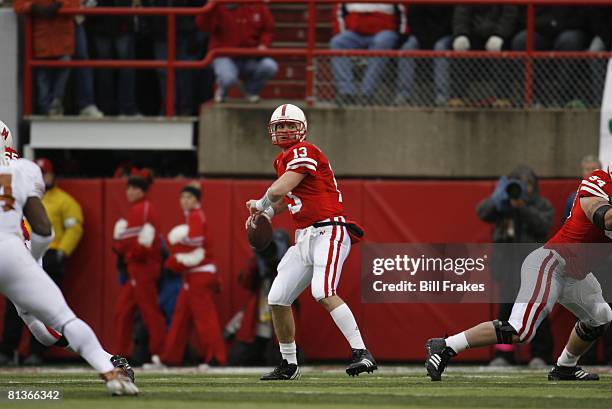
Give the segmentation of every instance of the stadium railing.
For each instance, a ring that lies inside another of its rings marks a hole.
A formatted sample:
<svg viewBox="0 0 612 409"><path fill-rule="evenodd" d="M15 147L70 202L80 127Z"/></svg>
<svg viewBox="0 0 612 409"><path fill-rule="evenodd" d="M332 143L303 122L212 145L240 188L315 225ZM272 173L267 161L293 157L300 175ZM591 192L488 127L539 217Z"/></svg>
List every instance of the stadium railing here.
<svg viewBox="0 0 612 409"><path fill-rule="evenodd" d="M418 66L437 58L452 60L451 86L472 80L462 91L462 107L495 107L501 98L505 102L496 106L523 108L537 106L558 107L578 99L584 107L598 106L604 80L591 81L594 72L605 76L606 61L612 57L612 52L590 52L584 51L568 52L534 51L535 6L612 6L612 0L374 0L353 0L353 2L442 5L526 5L527 43L525 51L505 51L499 52L469 51L465 52L417 50L413 51L395 50L376 51L364 50L333 50L316 48L317 6L339 3L335 0L240 0L244 3L284 3L305 4L307 8L307 34L304 48L275 48L264 50L240 48L219 48L209 51L201 61L176 61L176 16L193 15L208 11L217 3L235 3L237 0L216 0L198 8L101 8L61 8L59 14L167 16L167 60L94 60L64 61L33 58L32 17L25 14L23 94L24 98L23 115L32 115L33 70L41 67L163 69L167 69L166 94L166 117L174 116L175 74L177 69L200 69L209 65L216 56L244 57L248 56L299 57L305 60L305 99L308 106L315 104L338 103L330 66L333 57L346 57L356 60L357 77L367 58L414 58ZM360 104L368 105L395 105L397 92L397 73L392 63L383 76L380 87L373 98ZM428 84L427 80L418 82L410 101L403 102L417 106L436 106L435 97L421 84ZM493 97L492 81L479 81L479 74L483 69L490 72L488 77L494 79L505 75L503 98ZM561 63L573 74L560 83L556 75ZM558 96L564 86L573 87L566 96ZM533 84L536 77L538 84Z"/></svg>

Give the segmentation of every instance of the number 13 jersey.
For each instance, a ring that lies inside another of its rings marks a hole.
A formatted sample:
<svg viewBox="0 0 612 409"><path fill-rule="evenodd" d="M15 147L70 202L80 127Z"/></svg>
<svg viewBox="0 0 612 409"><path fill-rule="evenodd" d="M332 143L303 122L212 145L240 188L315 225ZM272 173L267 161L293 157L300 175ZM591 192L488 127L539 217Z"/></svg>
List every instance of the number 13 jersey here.
<svg viewBox="0 0 612 409"><path fill-rule="evenodd" d="M288 171L305 174L306 176L299 185L292 190L284 199L298 228L305 228L319 221L334 217L343 215L342 195L339 189L332 169L328 160L320 149L314 145L304 141L294 145L290 148L280 153L275 160L274 165L278 178Z"/></svg>

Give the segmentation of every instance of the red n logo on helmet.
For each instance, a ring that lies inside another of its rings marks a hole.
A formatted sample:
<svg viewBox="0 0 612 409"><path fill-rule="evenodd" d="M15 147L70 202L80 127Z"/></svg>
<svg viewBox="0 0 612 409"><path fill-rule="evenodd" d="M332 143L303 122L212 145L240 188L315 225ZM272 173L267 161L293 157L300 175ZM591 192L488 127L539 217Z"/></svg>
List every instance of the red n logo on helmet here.
<svg viewBox="0 0 612 409"><path fill-rule="evenodd" d="M5 127L3 127L1 135L5 140L8 138L9 134L9 132L7 128Z"/></svg>

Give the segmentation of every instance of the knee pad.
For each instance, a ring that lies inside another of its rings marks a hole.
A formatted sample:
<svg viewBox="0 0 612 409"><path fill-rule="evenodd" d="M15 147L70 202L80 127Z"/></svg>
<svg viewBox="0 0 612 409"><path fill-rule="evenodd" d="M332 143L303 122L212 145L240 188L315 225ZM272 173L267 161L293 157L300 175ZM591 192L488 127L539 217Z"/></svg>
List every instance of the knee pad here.
<svg viewBox="0 0 612 409"><path fill-rule="evenodd" d="M513 344L513 336L517 334L516 330L510 325L508 321L493 320L493 323L495 330L497 338L497 344Z"/></svg>
<svg viewBox="0 0 612 409"><path fill-rule="evenodd" d="M577 332L578 337L584 341L589 342L595 341L598 338L603 335L608 328L610 323L595 327L588 326L588 325L578 321L575 326L576 334Z"/></svg>

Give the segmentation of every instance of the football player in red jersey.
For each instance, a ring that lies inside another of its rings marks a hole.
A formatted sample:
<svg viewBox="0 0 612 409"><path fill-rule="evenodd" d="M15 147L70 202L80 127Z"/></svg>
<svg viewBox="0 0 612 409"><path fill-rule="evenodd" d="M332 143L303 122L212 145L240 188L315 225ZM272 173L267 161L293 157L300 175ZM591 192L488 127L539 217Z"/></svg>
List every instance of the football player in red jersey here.
<svg viewBox="0 0 612 409"><path fill-rule="evenodd" d="M336 292L343 264L350 251L351 242L356 241L363 232L353 223L345 221L342 196L338 188L331 166L322 151L314 145L306 141L307 129L306 117L299 107L284 103L273 112L268 128L272 143L283 149L275 159L274 166L278 177L260 200L249 200L246 204L251 215L246 224L261 213L270 218L288 209L297 227L295 245L289 249L278 265L278 274L273 283L268 296L268 302L271 308L274 328L279 341L282 358L281 364L271 372L262 376L261 380L296 380L300 374L296 359L295 326L291 308L292 303L310 284L312 295L330 314L352 348L352 360L345 371L352 376L365 372L372 372L377 369L375 360L366 348L352 312Z"/></svg>
<svg viewBox="0 0 612 409"><path fill-rule="evenodd" d="M511 344L531 341L539 325L557 303L561 304L575 315L578 320L561 355L548 375L548 380L599 380L599 375L585 372L577 366L578 358L586 352L593 342L607 330L612 320L612 310L603 298L600 284L588 268L594 254L596 259L609 254L608 245L612 243L612 163L605 170L597 169L582 180L569 217L559 231L543 246L530 253L523 263L521 270L521 285L509 321L489 321L447 338L433 338L426 342L427 357L426 366L428 374L434 382L441 380L441 375L450 359L465 349L500 344ZM601 243L596 245L578 247L582 243Z"/></svg>

